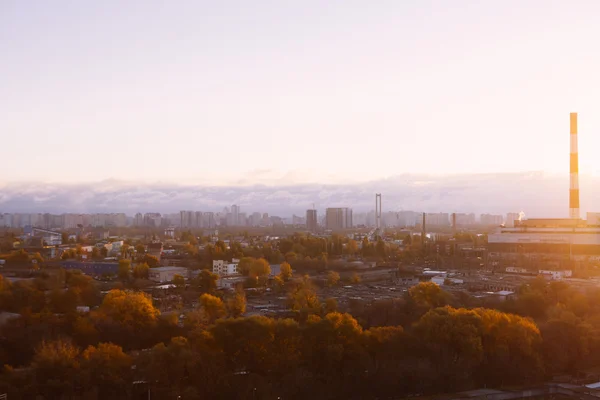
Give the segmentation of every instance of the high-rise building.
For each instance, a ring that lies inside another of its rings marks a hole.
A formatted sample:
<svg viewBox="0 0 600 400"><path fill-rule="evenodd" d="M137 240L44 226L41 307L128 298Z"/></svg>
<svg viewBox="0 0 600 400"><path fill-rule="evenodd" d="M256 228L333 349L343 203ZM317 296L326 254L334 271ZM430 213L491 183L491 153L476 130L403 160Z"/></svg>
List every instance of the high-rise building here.
<svg viewBox="0 0 600 400"><path fill-rule="evenodd" d="M194 214L194 227L198 228L202 228L203 226L203 213L200 211L196 211Z"/></svg>
<svg viewBox="0 0 600 400"><path fill-rule="evenodd" d="M493 226L491 225L497 226L502 225L503 221L503 219L502 215L485 214L481 214L480 219L480 223L483 225Z"/></svg>
<svg viewBox="0 0 600 400"><path fill-rule="evenodd" d="M193 211L180 211L180 227L183 228L189 228L193 227L194 223L194 220L195 216Z"/></svg>
<svg viewBox="0 0 600 400"><path fill-rule="evenodd" d="M231 225L234 226L238 226L239 224L239 219L240 207L236 205L232 205L231 210ZM228 219L228 224L229 226L230 222Z"/></svg>
<svg viewBox="0 0 600 400"><path fill-rule="evenodd" d="M316 232L318 227L317 220L317 210L315 209L310 209L306 211L306 227L308 231L312 232Z"/></svg>
<svg viewBox="0 0 600 400"><path fill-rule="evenodd" d="M515 225L515 221L518 221L519 219L519 213L507 213L505 224L506 227L514 227Z"/></svg>
<svg viewBox="0 0 600 400"><path fill-rule="evenodd" d="M216 221L215 214L212 212L204 212L203 215L203 227L210 229L212 229L216 228Z"/></svg>
<svg viewBox="0 0 600 400"><path fill-rule="evenodd" d="M449 226L450 224L449 213L427 213L425 222L427 227L436 226ZM459 218L461 216L466 216L466 214L456 214L457 224L460 225ZM474 214L473 219L474 221Z"/></svg>
<svg viewBox="0 0 600 400"><path fill-rule="evenodd" d="M465 226L474 225L476 222L475 214L473 213L455 213L456 225L459 226ZM443 219L442 223L443 221L448 218L446 218L443 213L440 213ZM442 225L448 225L445 223L440 224ZM438 224L432 224L431 222L431 225L440 225Z"/></svg>
<svg viewBox="0 0 600 400"><path fill-rule="evenodd" d="M326 208L325 225L327 230L336 230L352 228L353 224L352 219L352 208Z"/></svg>

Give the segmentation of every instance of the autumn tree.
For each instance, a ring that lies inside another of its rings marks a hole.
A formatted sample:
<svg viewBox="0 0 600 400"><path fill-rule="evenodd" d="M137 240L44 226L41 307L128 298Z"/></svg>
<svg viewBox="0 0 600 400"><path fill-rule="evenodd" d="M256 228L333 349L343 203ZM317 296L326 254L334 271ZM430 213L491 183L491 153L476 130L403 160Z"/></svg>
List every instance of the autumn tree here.
<svg viewBox="0 0 600 400"><path fill-rule="evenodd" d="M297 282L291 289L288 295L288 305L290 309L298 311L306 311L310 313L318 312L320 308L320 303L313 285L308 275L305 275L300 282Z"/></svg>
<svg viewBox="0 0 600 400"><path fill-rule="evenodd" d="M123 280L124 281L129 279L131 268L131 261L127 259L120 259L118 265L118 273L119 279Z"/></svg>
<svg viewBox="0 0 600 400"><path fill-rule="evenodd" d="M133 269L133 276L137 279L148 279L149 270L149 266L145 263L139 263L141 264L136 264L134 268Z"/></svg>
<svg viewBox="0 0 600 400"><path fill-rule="evenodd" d="M327 278L326 282L327 286L331 287L337 285L340 280L340 276L338 272L334 271L329 271L327 275Z"/></svg>
<svg viewBox="0 0 600 400"><path fill-rule="evenodd" d="M246 298L245 293L241 290L237 290L233 296L227 299L226 307L228 315L235 318L239 317L245 313L246 309Z"/></svg>
<svg viewBox="0 0 600 400"><path fill-rule="evenodd" d="M97 389L99 398L124 398L131 385L131 370L132 360L130 356L124 353L122 347L109 343L101 343L97 346L89 346L82 354L81 366L85 374L85 379L86 387L96 387Z"/></svg>
<svg viewBox="0 0 600 400"><path fill-rule="evenodd" d="M226 309L224 304L222 300L215 296L206 293L201 295L199 299L199 305L200 309L204 315L208 324L214 323L217 319L221 318L226 315Z"/></svg>
<svg viewBox="0 0 600 400"><path fill-rule="evenodd" d="M284 281L288 281L292 276L292 269L289 263L287 262L283 262L280 266L280 273L281 277Z"/></svg>
<svg viewBox="0 0 600 400"><path fill-rule="evenodd" d="M355 272L351 275L350 280L350 282L354 284L357 284L361 282L361 278L360 275Z"/></svg>
<svg viewBox="0 0 600 400"><path fill-rule="evenodd" d="M410 288L408 294L418 304L426 306L430 308L440 307L449 304L451 300L451 295L440 288L440 286L432 282L422 282Z"/></svg>
<svg viewBox="0 0 600 400"><path fill-rule="evenodd" d="M239 262L237 268L239 272L239 273L245 276L249 276L250 275L251 267L255 259L251 257L242 257Z"/></svg>
<svg viewBox="0 0 600 400"><path fill-rule="evenodd" d="M213 273L208 270L201 270L197 277L193 279L193 284L197 287L202 291L208 293L213 293L217 287L218 275Z"/></svg>
<svg viewBox="0 0 600 400"><path fill-rule="evenodd" d="M32 364L35 382L41 394L50 398L61 398L61 396L73 394L76 385L80 384L80 365L79 358L80 350L68 340L59 339L54 341L43 341L37 348Z"/></svg>
<svg viewBox="0 0 600 400"><path fill-rule="evenodd" d="M150 268L156 268L160 266L160 262L158 258L155 256L149 254L145 254L142 259L142 262L147 264Z"/></svg>
<svg viewBox="0 0 600 400"><path fill-rule="evenodd" d="M185 279L182 275L176 274L175 274L173 278L172 282L178 289L182 289L185 288Z"/></svg>
<svg viewBox="0 0 600 400"><path fill-rule="evenodd" d="M253 261L250 267L250 271L249 275L252 277L264 277L268 276L271 272L271 270L269 262L263 258L257 259Z"/></svg>
<svg viewBox="0 0 600 400"><path fill-rule="evenodd" d="M136 342L145 340L149 340L153 330L157 324L160 311L153 306L152 299L148 294L141 292L132 292L115 289L109 292L104 298L102 303L96 312L92 316L101 333L105 338L114 343L122 343L129 346Z"/></svg>

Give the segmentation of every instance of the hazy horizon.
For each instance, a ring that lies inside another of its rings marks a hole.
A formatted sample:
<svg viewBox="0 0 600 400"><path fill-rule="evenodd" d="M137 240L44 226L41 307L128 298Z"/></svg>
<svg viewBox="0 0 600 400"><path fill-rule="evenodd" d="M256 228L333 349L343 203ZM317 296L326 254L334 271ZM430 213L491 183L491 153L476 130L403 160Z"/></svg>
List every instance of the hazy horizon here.
<svg viewBox="0 0 600 400"><path fill-rule="evenodd" d="M567 174L569 158L569 112L579 112L580 172L599 175L600 169L594 149L599 147L600 116L593 107L600 102L600 58L593 51L600 27L595 20L600 2L508 1L502 3L381 1L375 4L362 1L303 2L181 1L165 5L157 1L106 2L97 3L3 1L0 5L0 49L6 62L0 64L0 132L10 143L10 151L3 151L3 162L10 172L1 175L0 182L94 182L109 179L131 181L216 184L227 182L259 183L264 180L287 180L292 183L316 182L348 184L383 179L408 173L427 174L501 173L531 171Z"/></svg>
<svg viewBox="0 0 600 400"><path fill-rule="evenodd" d="M524 211L528 218L543 217L568 217L568 175L539 172L523 173L485 174L458 174L439 177L422 174L404 174L389 178L359 183L335 184L305 183L291 184L283 182L239 185L188 185L165 182L141 183L112 180L84 184L24 183L13 183L0 186L0 212L42 212L65 213L122 212L132 215L138 212L154 212L171 213L183 210L222 212L224 206L239 205L243 212L249 213L257 211L281 216L302 215L314 202L316 209L323 210L328 207L351 207L357 212L374 210L374 193L382 193L383 212L407 210L421 212L464 212L501 214ZM582 218L588 212L600 211L595 205L600 193L600 177L582 173L580 178Z"/></svg>

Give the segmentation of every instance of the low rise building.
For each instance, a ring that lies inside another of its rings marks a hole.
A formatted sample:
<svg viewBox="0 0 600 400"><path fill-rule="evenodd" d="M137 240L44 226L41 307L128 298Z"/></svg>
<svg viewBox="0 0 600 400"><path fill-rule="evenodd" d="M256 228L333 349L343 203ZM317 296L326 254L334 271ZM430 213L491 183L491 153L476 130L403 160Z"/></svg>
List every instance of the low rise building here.
<svg viewBox="0 0 600 400"><path fill-rule="evenodd" d="M552 280L561 280L565 278L569 278L572 277L572 271L570 270L539 270L539 274L543 276L547 277Z"/></svg>
<svg viewBox="0 0 600 400"><path fill-rule="evenodd" d="M185 267L180 267L166 266L168 267L150 268L148 274L149 279L155 282L163 283L166 282L170 282L174 279L175 275L180 275L187 279L188 271Z"/></svg>
<svg viewBox="0 0 600 400"><path fill-rule="evenodd" d="M239 260L233 259L231 263L224 260L213 260L213 273L221 276L238 275L238 266Z"/></svg>

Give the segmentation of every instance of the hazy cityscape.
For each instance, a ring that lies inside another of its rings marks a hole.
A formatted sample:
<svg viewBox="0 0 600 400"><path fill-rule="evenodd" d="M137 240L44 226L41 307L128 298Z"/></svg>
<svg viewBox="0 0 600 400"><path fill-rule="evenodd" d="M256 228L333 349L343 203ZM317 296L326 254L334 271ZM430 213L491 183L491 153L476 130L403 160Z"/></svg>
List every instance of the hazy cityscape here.
<svg viewBox="0 0 600 400"><path fill-rule="evenodd" d="M0 400L202 400L206 399L423 400L599 399L600 395L600 146L599 56L593 50L600 35L600 3L529 0L496 2L339 1L174 1L31 2L0 0L0 133L2 140L0 187Z"/></svg>

